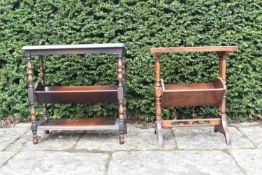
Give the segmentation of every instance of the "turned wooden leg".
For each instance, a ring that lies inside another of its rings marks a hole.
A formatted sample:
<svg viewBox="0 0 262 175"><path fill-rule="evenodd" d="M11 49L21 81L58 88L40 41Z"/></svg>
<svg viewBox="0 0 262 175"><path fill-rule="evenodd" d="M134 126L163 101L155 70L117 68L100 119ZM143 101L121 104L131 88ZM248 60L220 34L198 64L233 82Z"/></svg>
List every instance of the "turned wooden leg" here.
<svg viewBox="0 0 262 175"><path fill-rule="evenodd" d="M158 139L158 143L159 147L163 147L163 136L162 132L161 117L161 111L160 100L161 99L157 98L156 107L156 116L157 120L155 124L155 132L157 135Z"/></svg>
<svg viewBox="0 0 262 175"><path fill-rule="evenodd" d="M35 108L32 104L31 109L31 119L32 121L31 128L33 136L33 144L37 144L38 143L37 130L37 126L35 112Z"/></svg>
<svg viewBox="0 0 262 175"><path fill-rule="evenodd" d="M44 120L48 120L48 113L47 104L44 104L42 105L43 109L43 118ZM45 134L49 134L49 130L45 130L45 132L44 130Z"/></svg>
<svg viewBox="0 0 262 175"><path fill-rule="evenodd" d="M43 86L44 86L45 82L45 69L43 56L40 56L39 59L39 72L40 80ZM43 119L46 120L48 120L48 113L47 104L42 104L43 115ZM49 130L45 130L45 132L44 130L45 134L49 134Z"/></svg>
<svg viewBox="0 0 262 175"><path fill-rule="evenodd" d="M127 134L127 119L126 106L126 100L124 97L124 105L123 110L124 108L124 115L123 113L124 117L124 133Z"/></svg>
<svg viewBox="0 0 262 175"><path fill-rule="evenodd" d="M32 125L31 123L31 128L33 135L33 144L37 144L38 143L37 130L36 114L35 109L35 99L34 95L33 78L33 66L31 61L31 57L30 55L27 59L28 63L27 62L28 79L28 84L29 86L28 91L28 95L31 107L30 114L31 112L31 119Z"/></svg>
<svg viewBox="0 0 262 175"><path fill-rule="evenodd" d="M118 55L118 79L119 83L118 88L118 92L119 110L119 142L120 144L124 144L125 125L124 112L124 96L123 79L123 55Z"/></svg>
<svg viewBox="0 0 262 175"><path fill-rule="evenodd" d="M127 106L126 108L127 102L125 97L126 89L125 74L125 61L124 56L121 56L122 64L122 74L123 90L123 105L124 109L123 107L124 111L124 133L127 134Z"/></svg>
<svg viewBox="0 0 262 175"><path fill-rule="evenodd" d="M163 137L161 123L162 122L156 121L156 132L158 139L158 144L161 149L164 145L163 141Z"/></svg>
<svg viewBox="0 0 262 175"><path fill-rule="evenodd" d="M119 106L119 142L120 144L124 144L124 136L125 132L124 119L123 106L124 105L120 103Z"/></svg>
<svg viewBox="0 0 262 175"><path fill-rule="evenodd" d="M161 117L161 101L162 91L160 77L160 54L156 54L155 65L155 86L156 104L156 119L155 128L155 132L157 135L158 139L158 143L159 147L163 147L163 139Z"/></svg>

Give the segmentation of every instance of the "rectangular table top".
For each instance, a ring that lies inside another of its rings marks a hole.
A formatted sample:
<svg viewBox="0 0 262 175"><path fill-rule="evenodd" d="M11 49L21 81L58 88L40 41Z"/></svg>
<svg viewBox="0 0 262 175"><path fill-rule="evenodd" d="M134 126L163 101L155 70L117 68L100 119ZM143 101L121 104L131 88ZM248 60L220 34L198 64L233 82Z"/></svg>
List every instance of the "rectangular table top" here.
<svg viewBox="0 0 262 175"><path fill-rule="evenodd" d="M238 47L236 46L203 46L201 47L164 47L154 48L150 48L151 53L157 54L164 53L184 52L222 52L237 51L238 49Z"/></svg>
<svg viewBox="0 0 262 175"><path fill-rule="evenodd" d="M97 53L101 53L118 54L122 54L124 51L125 46L126 48L126 44L122 43L109 43L107 44L85 44L65 45L44 45L26 46L22 47L22 50L24 50L26 55L36 56L39 55L59 55L74 54L78 54Z"/></svg>

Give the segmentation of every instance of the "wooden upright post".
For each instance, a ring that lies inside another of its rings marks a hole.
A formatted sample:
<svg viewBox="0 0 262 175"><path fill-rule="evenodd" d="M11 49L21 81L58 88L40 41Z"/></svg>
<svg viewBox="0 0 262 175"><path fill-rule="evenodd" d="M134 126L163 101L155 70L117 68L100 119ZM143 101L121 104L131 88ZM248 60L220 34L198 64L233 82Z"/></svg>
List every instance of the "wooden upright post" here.
<svg viewBox="0 0 262 175"><path fill-rule="evenodd" d="M40 56L39 59L39 68L40 82L41 82L44 87L45 85L45 67L44 63L43 56ZM42 104L43 118L44 120L48 120L48 111L47 104L45 103ZM49 134L49 130L45 130L45 134Z"/></svg>
<svg viewBox="0 0 262 175"><path fill-rule="evenodd" d="M161 116L161 101L162 91L161 87L160 72L160 54L156 54L155 57L156 57L155 64L155 77L156 83L155 81L156 97L156 122L155 127L158 138L158 141L159 147L163 147L163 137L162 133Z"/></svg>
<svg viewBox="0 0 262 175"><path fill-rule="evenodd" d="M124 109L124 98L123 91L124 93L123 84L123 55L121 54L119 55L118 56L118 75L119 87L118 93L119 93L118 97L119 105L119 142L120 144L124 144L124 137L125 129Z"/></svg>
<svg viewBox="0 0 262 175"><path fill-rule="evenodd" d="M31 127L33 135L33 143L36 144L38 143L37 130L36 114L35 107L35 99L34 95L33 78L33 68L31 58L31 54L27 59L27 64L28 80L28 94L30 102L31 107L30 111L31 115Z"/></svg>
<svg viewBox="0 0 262 175"><path fill-rule="evenodd" d="M231 139L227 125L226 114L226 93L224 93L223 100L222 98L221 104L219 108L221 120L221 124L214 127L214 131L216 132L218 131L224 134L226 143L229 144L231 144ZM222 79L225 86L226 86L226 60L228 56L229 52L222 52L219 59L219 75Z"/></svg>
<svg viewBox="0 0 262 175"><path fill-rule="evenodd" d="M122 67L123 83L123 102L124 118L124 131L126 135L127 133L127 108L126 104L127 106L127 101L125 96L126 92L126 88L125 73L125 63L124 54L122 57L122 62L123 66Z"/></svg>

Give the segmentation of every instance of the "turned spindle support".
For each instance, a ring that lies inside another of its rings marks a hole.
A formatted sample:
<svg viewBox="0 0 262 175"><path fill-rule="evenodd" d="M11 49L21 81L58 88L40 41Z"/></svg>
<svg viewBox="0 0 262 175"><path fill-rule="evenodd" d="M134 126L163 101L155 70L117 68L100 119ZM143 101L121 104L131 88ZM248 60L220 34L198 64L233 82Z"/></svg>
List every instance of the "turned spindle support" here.
<svg viewBox="0 0 262 175"><path fill-rule="evenodd" d="M163 137L162 133L161 116L161 100L162 92L160 76L160 54L156 54L155 57L155 80L156 78L155 86L156 92L155 90L156 96L156 119L155 128L155 132L157 135L158 139L158 143L159 147L163 147Z"/></svg>
<svg viewBox="0 0 262 175"><path fill-rule="evenodd" d="M126 135L127 133L127 108L126 104L127 106L127 101L125 96L126 92L126 88L125 75L125 59L123 55L122 58L122 62L123 66L122 67L123 83L123 92L124 90L123 95L123 101L124 99L123 103L124 109L123 107L124 111L124 131Z"/></svg>
<svg viewBox="0 0 262 175"><path fill-rule="evenodd" d="M31 128L33 135L33 144L37 144L38 143L37 130L36 114L35 107L35 98L34 94L33 79L33 68L32 64L31 55L27 58L27 64L28 80L28 94L31 107L30 111L31 117Z"/></svg>
<svg viewBox="0 0 262 175"><path fill-rule="evenodd" d="M40 81L43 86L45 86L45 67L44 63L43 56L40 56L39 59L39 69ZM48 120L48 110L47 105L48 104L44 103L42 105L43 118L44 120ZM45 134L49 134L49 130L45 130L45 132L44 130Z"/></svg>
<svg viewBox="0 0 262 175"><path fill-rule="evenodd" d="M124 93L123 73L123 55L121 54L119 55L118 56L118 82L119 80L118 89L119 87L118 92L119 110L119 142L120 144L124 144L125 125L125 118L124 113L125 109L124 104L125 102L123 93Z"/></svg>

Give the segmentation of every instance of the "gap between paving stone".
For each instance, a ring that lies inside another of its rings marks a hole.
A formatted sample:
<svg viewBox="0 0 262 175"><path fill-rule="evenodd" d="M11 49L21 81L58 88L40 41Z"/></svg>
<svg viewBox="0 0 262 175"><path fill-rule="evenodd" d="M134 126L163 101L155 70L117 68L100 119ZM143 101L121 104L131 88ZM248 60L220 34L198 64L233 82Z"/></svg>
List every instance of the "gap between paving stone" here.
<svg viewBox="0 0 262 175"><path fill-rule="evenodd" d="M231 157L239 168L242 173L246 175L247 175L247 174L246 170L242 167L240 165L236 160L233 155L228 151L230 150L227 150L227 154Z"/></svg>
<svg viewBox="0 0 262 175"><path fill-rule="evenodd" d="M158 146L157 137L154 133L153 128L145 129L138 128L133 126L129 126L128 129L128 133L125 137L125 144L121 145L118 142L118 134L110 132L102 132L90 133L83 135L77 144L75 148L75 149L80 150L92 150L97 151L99 150L113 152L113 151L128 150L159 150ZM170 148L171 150L175 149L176 145L172 131L172 130L168 129L170 130L163 130L165 139L165 146L163 149L169 150Z"/></svg>
<svg viewBox="0 0 262 175"><path fill-rule="evenodd" d="M216 132L213 131L213 127L195 127L191 128L181 127L176 127L178 128L173 128L173 130L178 149L201 149L199 150L206 149L222 149L243 148L254 148L254 146L248 139L244 137L242 133L238 131L235 127L229 127L229 130L231 134L232 138L232 144L230 145L226 145L224 137L224 135L220 133Z"/></svg>
<svg viewBox="0 0 262 175"><path fill-rule="evenodd" d="M254 148L257 148L257 145L253 142L254 141L250 138L244 133L240 130L239 126L235 126L235 127L242 135L244 137L252 144ZM248 127L254 127L252 126L245 126Z"/></svg>
<svg viewBox="0 0 262 175"><path fill-rule="evenodd" d="M75 144L74 144L72 148L74 151L77 144L82 137L84 135L85 131L81 134L80 135L77 140Z"/></svg>
<svg viewBox="0 0 262 175"><path fill-rule="evenodd" d="M235 149L237 150L229 150L229 152L231 155L241 167L245 170L246 174L251 175L261 175L262 173L262 163L261 165L262 159L262 150L260 149L246 149L245 151L239 150Z"/></svg>
<svg viewBox="0 0 262 175"><path fill-rule="evenodd" d="M0 170L1 168L2 167L13 157L15 157L13 156L18 153L13 152L2 152L1 150L0 155L1 155L0 158L1 156L0 163Z"/></svg>
<svg viewBox="0 0 262 175"><path fill-rule="evenodd" d="M145 148L147 149L135 148L135 149L131 147L131 148L122 149L110 150L92 149L87 149L83 148L83 149L76 148L77 145L82 138L86 132L82 132L78 138L77 138L75 143L74 144L71 148L63 149L61 150L68 151L73 151L78 150L84 152L99 152L104 153L102 152L108 153L106 152L122 151L126 150L130 151L149 150L156 151L161 150L164 150L163 149L158 148L157 143L156 141L155 146L154 148ZM164 147L164 149L165 150L185 150L189 149L179 148L178 145L176 143L176 137L174 134L174 132L171 132L172 136L171 138L167 138L175 141L174 142L175 147L168 148ZM208 148L203 148L203 150L221 150L221 148ZM43 152L44 150L48 151L57 150L55 149L44 149ZM33 145L31 142L29 144L34 146L32 147L38 147L38 145ZM117 143L116 143L115 142L116 146L120 147L122 146ZM191 148L188 150L197 150L199 149ZM118 135L116 134L112 136L118 138ZM157 142L157 139L155 135L151 135L156 139ZM29 138L31 139L31 134L29 134ZM97 135L95 136L99 138L100 135ZM89 136L90 132L86 135ZM223 149L230 149L228 148L222 148ZM139 131L142 133L143 131L144 130ZM13 143L8 146L10 147ZM47 135L46 137L51 137ZM117 139L113 141L115 141L117 142ZM46 140L42 141L45 142L46 142ZM20 136L17 140L19 140ZM140 139L142 138L138 138L136 139ZM128 134L127 137L129 137ZM52 141L52 140L53 139L49 140ZM223 139L222 143L224 141ZM187 128L190 129L192 128ZM141 133L136 133L139 134ZM24 143L27 144L29 143ZM14 142L16 142L15 140ZM40 142L39 144L41 144ZM126 142L125 144L127 144ZM24 147L23 145L22 147ZM88 142L88 139L87 140Z"/></svg>
<svg viewBox="0 0 262 175"><path fill-rule="evenodd" d="M109 165L112 160L112 154L114 153L111 153L107 155L110 157L107 158L105 167L105 171L104 175L107 175L108 173Z"/></svg>
<svg viewBox="0 0 262 175"><path fill-rule="evenodd" d="M106 160L110 156L106 154L86 153L72 153L61 151L54 151L54 153L46 151L37 151L33 154L29 151L21 151L21 152L8 161L4 167L0 169L0 174L13 174L19 168L19 174L33 174L34 171L37 174L49 174L49 172L53 174L64 173L60 171L64 171L65 175L67 173L71 174L76 171L79 173L83 174L91 171L96 174L104 175L106 171ZM71 165L68 167L63 167L65 162L65 165ZM52 163L54 161L59 163L58 164ZM78 169L73 168L78 166ZM89 163L93 163L93 167L91 164ZM69 162L72 161L72 164Z"/></svg>
<svg viewBox="0 0 262 175"><path fill-rule="evenodd" d="M189 151L187 152L194 151L220 151L228 154L234 161L243 174L247 174L244 168L241 167L236 160L231 154L228 150L239 150L256 149L256 145L252 142L251 138L250 138L243 133L238 127L234 126L235 129L239 131L239 133L249 141L253 146L255 145L255 147L251 148L231 148L229 147L221 149L212 148L208 149L200 149L202 150L196 149L179 149L177 144L175 144L176 146L170 149L158 149L160 148L144 150L145 149L135 149L119 150L107 151L95 150L77 149L75 148L78 143L81 139L85 132L81 133L77 140L73 146L72 148L64 150L43 150L43 152L47 151L48 152L64 152L79 153L77 152L84 153L101 153L109 155L110 156L106 159L106 163L105 174L107 174L109 169L110 163L112 160L112 156L114 153L121 152L163 152L182 151ZM28 134L29 131L25 131L25 132L3 149L6 151L9 147L20 139L23 135ZM18 154L20 153L23 147L23 145L19 150L6 161L3 166L5 165ZM172 138L176 143L176 137L173 131L172 133L173 137ZM118 138L118 135L113 135L117 138L116 142ZM33 146L37 146L39 145L35 145ZM152 134L156 137L153 133ZM189 128L187 129L192 129L190 128Z"/></svg>
<svg viewBox="0 0 262 175"><path fill-rule="evenodd" d="M21 152L22 148L21 146L17 151L18 152L14 152L14 154L7 159L1 167L0 165L0 169L6 165L7 163L8 165L8 162L12 159L18 154ZM30 131L27 131L24 133L28 132ZM16 141L19 140L18 138ZM20 138L22 136L21 134Z"/></svg>
<svg viewBox="0 0 262 175"><path fill-rule="evenodd" d="M12 146L12 144L14 144L16 142L24 135L28 132L30 131L26 131L22 134L18 136L20 137L17 138L9 144L2 150L5 151L8 149L8 148Z"/></svg>
<svg viewBox="0 0 262 175"><path fill-rule="evenodd" d="M257 125L255 126L249 127L245 127L239 126L239 130L248 138L251 140L252 140L252 142L256 147L260 149L261 147L262 149L262 139L261 135L262 131L262 125Z"/></svg>
<svg viewBox="0 0 262 175"><path fill-rule="evenodd" d="M13 127L11 128L0 128L0 142L1 142L0 146L0 150L5 151L14 143L20 138L28 132L28 129L24 128L17 128Z"/></svg>
<svg viewBox="0 0 262 175"><path fill-rule="evenodd" d="M30 150L34 150L38 151L42 150L49 150L47 151L54 150L65 150L72 149L79 138L83 131L79 132L72 132L62 131L64 132L58 131L53 131L48 135L44 134L44 132L38 132L39 139L39 143L35 145L32 142L32 134L28 133L23 136L12 145L8 150L15 150L20 148L21 146L23 151Z"/></svg>

